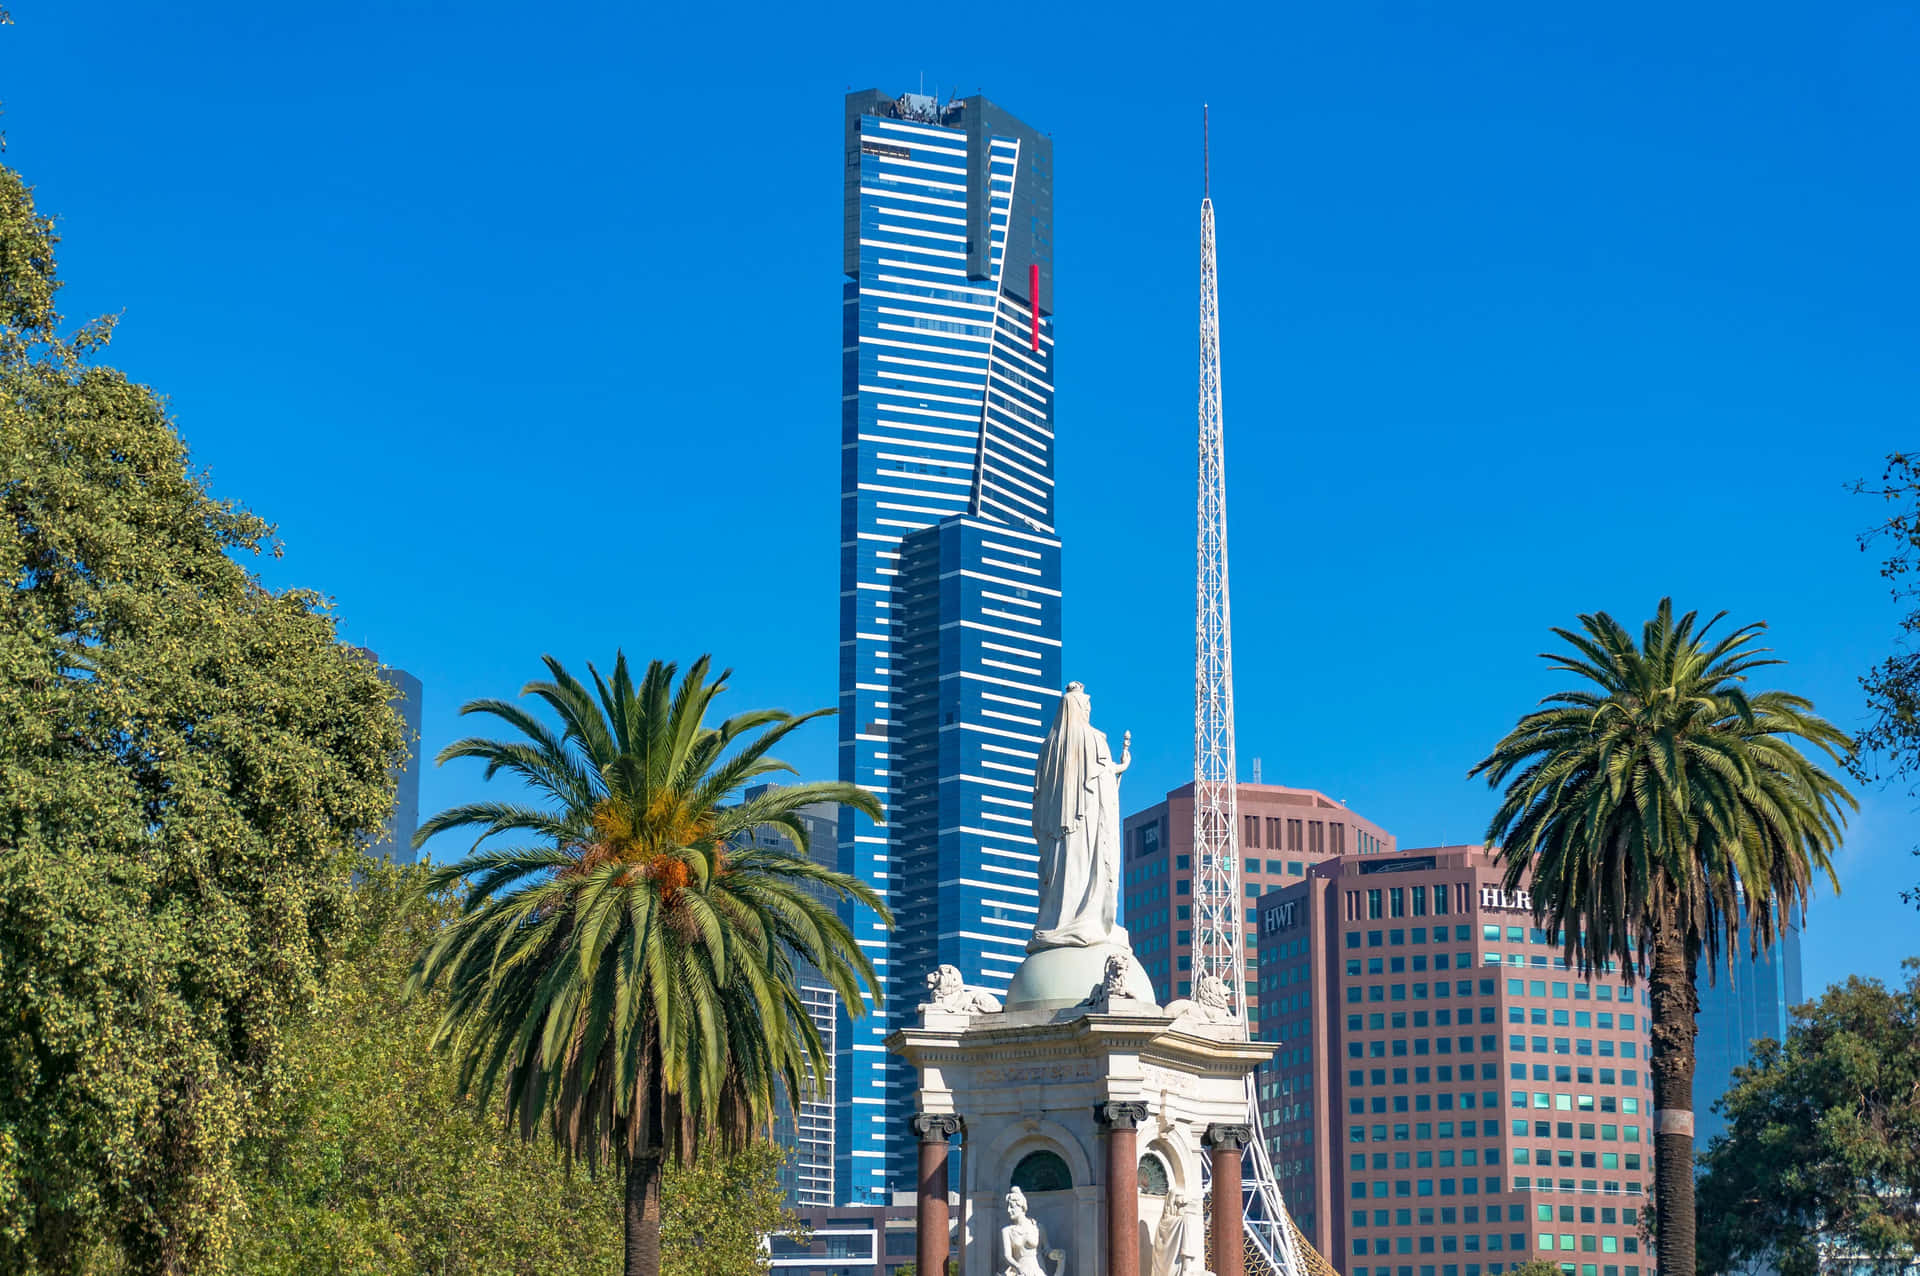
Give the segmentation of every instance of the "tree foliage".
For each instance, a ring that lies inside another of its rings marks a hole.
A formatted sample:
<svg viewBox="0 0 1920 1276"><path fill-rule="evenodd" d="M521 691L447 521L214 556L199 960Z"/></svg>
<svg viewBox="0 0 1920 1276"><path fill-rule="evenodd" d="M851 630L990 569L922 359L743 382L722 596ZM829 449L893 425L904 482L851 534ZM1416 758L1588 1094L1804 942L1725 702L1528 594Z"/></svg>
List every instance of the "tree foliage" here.
<svg viewBox="0 0 1920 1276"><path fill-rule="evenodd" d="M432 1047L444 998L403 995L414 962L457 910L451 900L427 893L425 869L371 865L354 890L352 929L316 1014L292 1035L289 1083L246 1150L248 1190L237 1269L262 1276L384 1276L389 1273L433 1273L437 1276L602 1276L618 1267L621 1252L619 1183L609 1175L569 1174L550 1142L525 1143L495 1114L482 1113L460 1089L454 1065Z"/></svg>
<svg viewBox="0 0 1920 1276"><path fill-rule="evenodd" d="M779 1175L788 1151L766 1143L753 1143L728 1155L710 1147L685 1165L669 1165L663 1174L662 1276L740 1276L772 1270L761 1238L772 1232L785 1232L804 1242L807 1232L796 1213L785 1205Z"/></svg>
<svg viewBox="0 0 1920 1276"><path fill-rule="evenodd" d="M1909 795L1920 795L1920 650L1913 643L1920 630L1920 584L1913 578L1920 567L1920 453L1897 452L1889 455L1878 484L1857 483L1854 492L1879 498L1889 512L1883 521L1858 537L1862 551L1879 544L1886 548L1880 571L1895 599L1910 606L1901 621L1897 648L1860 679L1873 720L1859 736L1855 773L1865 782L1893 781L1907 784ZM1903 892L1903 898L1920 907L1920 888Z"/></svg>
<svg viewBox="0 0 1920 1276"><path fill-rule="evenodd" d="M388 768L402 746L401 726L372 663L339 642L321 599L306 591L269 592L235 559L269 547L270 528L236 504L210 498L157 394L98 361L112 330L100 320L65 335L56 312L55 230L15 171L0 166L0 836L0 1271L71 1272L106 1238L137 1273L210 1270L228 1248L237 1181L235 1147L263 1101L285 1082L287 1032L316 996L328 944L342 923L347 861L392 806Z"/></svg>
<svg viewBox="0 0 1920 1276"><path fill-rule="evenodd" d="M1696 612L1677 617L1664 598L1638 638L1605 613L1581 616L1581 632L1554 629L1569 650L1544 655L1554 669L1583 680L1579 687L1549 696L1518 723L1470 773L1507 788L1486 837L1505 867L1505 887L1530 886L1535 916L1562 936L1568 955L1583 973L1611 961L1648 978L1656 1110L1655 1212L1661 1276L1693 1276L1695 1226L1691 1105L1700 958L1711 968L1746 934L1750 945L1769 945L1780 919L1805 905L1816 872L1837 886L1831 863L1852 798L1843 785L1800 750L1801 741L1842 760L1852 745L1803 698L1781 691L1750 692L1745 685L1753 670L1780 663L1753 644L1763 626L1751 623L1713 637L1720 615L1699 626Z"/></svg>
<svg viewBox="0 0 1920 1276"><path fill-rule="evenodd" d="M754 710L709 725L707 716L727 683L702 657L680 677L674 665L655 661L636 684L622 655L607 678L591 667L591 690L549 656L548 675L522 689L559 719L558 729L518 703L484 699L462 709L506 722L517 738L458 740L439 759L476 758L526 784L537 804L491 801L463 804L425 822L416 842L456 829L478 829L474 853L435 874L436 887L467 883L466 909L421 960L418 986L448 990L442 1037L461 1059L461 1083L486 1103L499 1096L528 1139L544 1130L572 1156L620 1165L626 1174L626 1270L648 1276L660 1271L660 1165L688 1163L709 1145L738 1149L766 1130L781 1092L795 1100L828 1062L795 983L799 962L812 966L855 1013L879 990L873 969L831 900L852 901L889 916L870 886L809 860L801 808L821 801L845 803L878 819L877 800L856 785L819 783L772 787L743 800L745 785L788 768L769 751L816 715ZM756 829L778 830L792 845L773 849L752 844ZM491 844L503 832L532 838L527 846Z"/></svg>
<svg viewBox="0 0 1920 1276"><path fill-rule="evenodd" d="M1824 1271L1897 1273L1920 1261L1920 959L1908 959L1906 986L1890 991L1878 981L1854 976L1800 1009L1784 1043L1762 1042L1720 1103L1729 1125L1702 1157L1704 1172L1699 1185L1701 1267L1709 1273L1743 1272L1770 1266L1782 1276L1813 1276Z"/></svg>

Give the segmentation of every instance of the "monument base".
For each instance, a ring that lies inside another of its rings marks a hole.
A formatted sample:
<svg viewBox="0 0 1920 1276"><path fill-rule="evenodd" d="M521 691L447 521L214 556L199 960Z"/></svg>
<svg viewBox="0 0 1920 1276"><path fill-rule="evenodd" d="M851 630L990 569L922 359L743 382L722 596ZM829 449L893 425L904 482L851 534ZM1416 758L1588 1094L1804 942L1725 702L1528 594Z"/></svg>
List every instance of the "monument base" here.
<svg viewBox="0 0 1920 1276"><path fill-rule="evenodd" d="M1006 1011L972 1013L922 1006L920 1026L899 1030L886 1043L918 1070L919 1137L938 1141L937 1156L944 1166L950 1129L964 1133L959 1232L962 1276L1000 1276L1008 1266L1003 1232L1014 1220L1007 1197L1015 1186L1043 1235L1035 1260L1046 1276L1150 1276L1158 1249L1171 1272L1234 1271L1204 1253L1202 1160L1249 1139L1246 1077L1275 1047L1246 1039L1238 1021L1209 1023L1170 1014L1149 1002L1113 999L1106 1014L1080 1004L1103 971L1108 945L1082 950L1047 950L1028 959L1010 987ZM1073 984L1081 987L1071 1003L1051 1009ZM1238 1256L1238 1228L1228 1238ZM1237 1189L1231 1222L1239 1222Z"/></svg>

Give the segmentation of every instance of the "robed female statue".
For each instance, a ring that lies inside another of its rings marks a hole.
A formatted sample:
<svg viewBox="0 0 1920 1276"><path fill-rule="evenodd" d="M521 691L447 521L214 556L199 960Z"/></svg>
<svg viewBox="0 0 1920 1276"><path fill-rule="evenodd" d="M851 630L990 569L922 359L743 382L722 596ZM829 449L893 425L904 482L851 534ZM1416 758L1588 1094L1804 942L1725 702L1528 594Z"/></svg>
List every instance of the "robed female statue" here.
<svg viewBox="0 0 1920 1276"><path fill-rule="evenodd" d="M1039 907L1035 930L1026 949L1030 953L1052 948L1094 946L1115 938L1122 855L1118 779L1130 764L1130 733L1125 734L1120 758L1116 763L1104 734L1090 726L1091 702L1081 683L1073 682L1066 688L1037 764L1032 811L1032 827L1040 858Z"/></svg>

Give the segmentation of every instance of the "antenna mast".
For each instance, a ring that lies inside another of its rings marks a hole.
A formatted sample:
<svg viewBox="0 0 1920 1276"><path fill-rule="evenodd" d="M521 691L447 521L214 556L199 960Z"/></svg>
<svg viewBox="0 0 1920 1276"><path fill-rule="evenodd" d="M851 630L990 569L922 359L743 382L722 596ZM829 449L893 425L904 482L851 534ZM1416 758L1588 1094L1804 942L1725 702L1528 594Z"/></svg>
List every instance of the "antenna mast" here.
<svg viewBox="0 0 1920 1276"><path fill-rule="evenodd" d="M1247 1033L1245 949L1238 821L1217 274L1214 212L1210 197L1210 122L1203 104L1203 196L1201 214L1194 802L1193 843L1197 916L1195 979L1210 975L1223 980L1231 990L1242 1036ZM1246 1270L1286 1276L1309 1276L1301 1242L1275 1183L1259 1102L1258 1072L1246 1079L1250 1133L1242 1176L1242 1205L1247 1246Z"/></svg>

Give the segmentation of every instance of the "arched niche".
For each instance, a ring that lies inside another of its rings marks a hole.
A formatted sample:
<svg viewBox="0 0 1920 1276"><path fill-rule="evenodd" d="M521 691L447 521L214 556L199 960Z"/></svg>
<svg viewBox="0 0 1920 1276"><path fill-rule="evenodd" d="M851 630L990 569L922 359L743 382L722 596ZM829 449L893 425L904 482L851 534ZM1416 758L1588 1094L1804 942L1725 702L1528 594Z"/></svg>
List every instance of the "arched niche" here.
<svg viewBox="0 0 1920 1276"><path fill-rule="evenodd" d="M1139 1158L1137 1173L1138 1192L1143 1195L1158 1197L1167 1197L1171 1191L1172 1178L1168 1165L1159 1155L1150 1149Z"/></svg>
<svg viewBox="0 0 1920 1276"><path fill-rule="evenodd" d="M1009 1186L1019 1188L1026 1194L1071 1190L1074 1185L1071 1171L1066 1162L1057 1152L1047 1149L1039 1149L1028 1153L1017 1162L1011 1174Z"/></svg>

